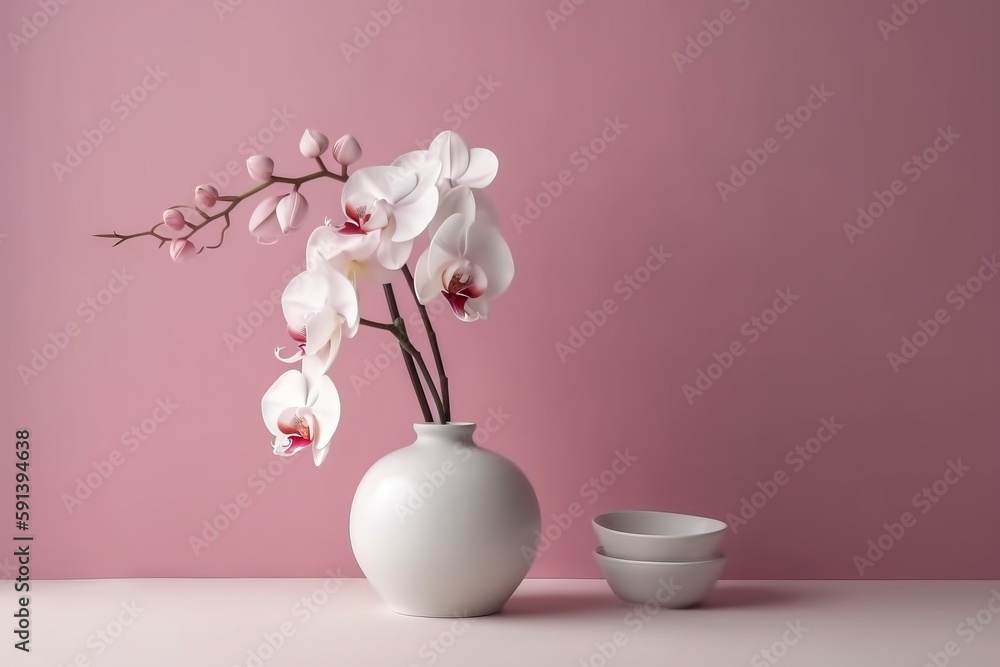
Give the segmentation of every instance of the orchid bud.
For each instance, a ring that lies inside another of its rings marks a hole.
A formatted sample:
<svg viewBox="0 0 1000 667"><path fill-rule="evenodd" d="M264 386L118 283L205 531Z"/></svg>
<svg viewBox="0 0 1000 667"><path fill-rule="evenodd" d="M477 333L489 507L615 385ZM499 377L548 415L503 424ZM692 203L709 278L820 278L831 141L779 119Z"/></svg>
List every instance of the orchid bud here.
<svg viewBox="0 0 1000 667"><path fill-rule="evenodd" d="M277 204L276 211L277 219L282 233L286 234L290 231L295 229L300 225L307 213L308 209L307 199L297 191L294 191L285 197Z"/></svg>
<svg viewBox="0 0 1000 667"><path fill-rule="evenodd" d="M249 174L253 180L260 182L266 182L271 179L274 168L274 162L271 158L261 155L255 155L248 158L246 162Z"/></svg>
<svg viewBox="0 0 1000 667"><path fill-rule="evenodd" d="M176 262L186 261L196 254L195 245L187 239L178 238L171 241L169 251L172 260Z"/></svg>
<svg viewBox="0 0 1000 667"><path fill-rule="evenodd" d="M348 134L343 136L336 141L333 148L333 155L336 161L342 165L347 166L359 160L362 154L361 148L358 142L352 135Z"/></svg>
<svg viewBox="0 0 1000 667"><path fill-rule="evenodd" d="M270 245L277 242L282 233L275 211L278 204L287 195L277 195L266 198L259 203L251 215L249 222L249 230L259 244Z"/></svg>
<svg viewBox="0 0 1000 667"><path fill-rule="evenodd" d="M317 158L326 151L329 146L329 141L327 137L321 133L315 130L307 129L301 138L299 147L302 155L307 158Z"/></svg>
<svg viewBox="0 0 1000 667"><path fill-rule="evenodd" d="M186 222L183 214L177 208L171 208L163 211L163 222L168 228L174 231L180 231L184 229Z"/></svg>
<svg viewBox="0 0 1000 667"><path fill-rule="evenodd" d="M196 186L195 190L194 201L197 206L204 209L209 209L216 205L219 194L217 190L213 185L202 185Z"/></svg>

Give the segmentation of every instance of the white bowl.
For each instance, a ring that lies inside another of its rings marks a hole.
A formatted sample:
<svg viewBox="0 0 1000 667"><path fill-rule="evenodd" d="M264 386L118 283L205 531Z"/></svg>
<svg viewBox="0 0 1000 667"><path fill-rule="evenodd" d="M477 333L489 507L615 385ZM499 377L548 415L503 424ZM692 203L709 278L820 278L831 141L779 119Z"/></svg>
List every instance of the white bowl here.
<svg viewBox="0 0 1000 667"><path fill-rule="evenodd" d="M706 597L722 573L726 560L721 556L709 560L681 562L660 562L640 561L612 558L598 548L595 553L595 557L611 589L618 598L625 602L636 605L651 605L676 609L690 607L699 603Z"/></svg>
<svg viewBox="0 0 1000 667"><path fill-rule="evenodd" d="M728 528L724 522L714 519L682 514L648 511L621 511L599 515L593 519L593 526L600 544L609 557L641 561L679 562L711 559L719 550L719 546Z"/></svg>

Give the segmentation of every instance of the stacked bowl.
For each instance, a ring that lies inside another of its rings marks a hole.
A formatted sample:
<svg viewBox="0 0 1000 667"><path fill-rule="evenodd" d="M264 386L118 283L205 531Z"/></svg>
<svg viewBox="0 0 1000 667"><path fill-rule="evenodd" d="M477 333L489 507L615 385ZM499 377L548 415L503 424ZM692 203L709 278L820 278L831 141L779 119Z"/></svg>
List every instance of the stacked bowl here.
<svg viewBox="0 0 1000 667"><path fill-rule="evenodd" d="M697 605L705 598L721 575L725 562L719 546L728 528L724 522L714 519L682 514L648 511L619 511L594 517L593 526L600 544L595 553L595 557L612 591L626 603L673 608L683 608Z"/></svg>

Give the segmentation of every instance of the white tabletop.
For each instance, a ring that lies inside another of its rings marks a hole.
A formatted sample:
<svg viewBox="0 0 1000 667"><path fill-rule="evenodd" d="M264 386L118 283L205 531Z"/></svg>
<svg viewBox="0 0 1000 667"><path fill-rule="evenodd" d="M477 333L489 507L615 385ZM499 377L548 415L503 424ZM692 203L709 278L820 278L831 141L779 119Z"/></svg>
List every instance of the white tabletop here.
<svg viewBox="0 0 1000 667"><path fill-rule="evenodd" d="M32 582L30 655L13 649L10 628L3 628L2 665L168 667L311 667L384 667L591 666L756 666L921 667L934 664L929 654L936 654L937 667L995 667L1000 664L1000 582L968 581L722 581L702 608L647 613L619 604L602 580L527 580L499 616L462 620L412 618L396 615L382 606L364 579L315 579L156 579ZM3 582L3 616L11 626L12 582Z"/></svg>

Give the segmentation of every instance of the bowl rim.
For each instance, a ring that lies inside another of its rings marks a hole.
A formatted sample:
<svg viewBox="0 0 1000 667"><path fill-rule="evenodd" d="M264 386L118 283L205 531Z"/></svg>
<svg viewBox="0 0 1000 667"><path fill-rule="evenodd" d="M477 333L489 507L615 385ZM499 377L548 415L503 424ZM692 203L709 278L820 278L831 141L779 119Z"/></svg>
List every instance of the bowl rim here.
<svg viewBox="0 0 1000 667"><path fill-rule="evenodd" d="M592 525L596 528L620 535L658 540L668 540L685 539L693 537L712 536L724 533L730 528L725 522L715 518L689 514L652 510L617 510L600 514L592 518ZM603 524L600 520L623 514L650 514L676 516L705 520L720 525L713 530L671 535L628 532L616 529Z"/></svg>
<svg viewBox="0 0 1000 667"><path fill-rule="evenodd" d="M713 558L691 561L646 561L631 559L626 559L614 557L604 553L604 546L598 546L594 552L594 556L599 560L605 560L613 562L641 565L672 566L683 566L704 565L725 562L727 557L723 554L717 552Z"/></svg>

